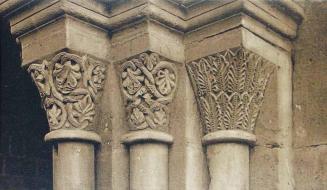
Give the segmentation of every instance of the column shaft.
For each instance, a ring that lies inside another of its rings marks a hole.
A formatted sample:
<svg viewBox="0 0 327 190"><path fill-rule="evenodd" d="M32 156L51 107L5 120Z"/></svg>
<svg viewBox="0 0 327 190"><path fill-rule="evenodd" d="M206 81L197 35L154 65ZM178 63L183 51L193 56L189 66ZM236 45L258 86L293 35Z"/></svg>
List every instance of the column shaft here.
<svg viewBox="0 0 327 190"><path fill-rule="evenodd" d="M219 189L228 190L249 190L249 147L247 144L233 143L219 143L217 144L211 144L207 146L207 156L209 164L209 169L211 180L209 190L221 190Z"/></svg>
<svg viewBox="0 0 327 190"><path fill-rule="evenodd" d="M94 190L95 188L94 181L95 177L94 162L94 144L87 142L60 142L54 145L53 150L53 176L54 190Z"/></svg>
<svg viewBox="0 0 327 190"><path fill-rule="evenodd" d="M130 147L130 180L131 190L168 190L168 145L161 143L144 143L140 144L135 144Z"/></svg>
<svg viewBox="0 0 327 190"><path fill-rule="evenodd" d="M207 158L209 167L209 171L211 179L209 187L209 190L249 190L249 146L255 143L256 139L255 135L241 130L221 130L205 135L203 138L203 142L207 148Z"/></svg>
<svg viewBox="0 0 327 190"><path fill-rule="evenodd" d="M169 145L173 143L173 137L169 134L153 130L141 130L128 133L122 137L122 141L125 145L129 146L130 158L130 190L168 190L168 153Z"/></svg>
<svg viewBox="0 0 327 190"><path fill-rule="evenodd" d="M100 137L96 133L88 131L78 130L73 130L59 129L61 130L56 130L49 133L45 136L45 141L53 144L53 190L95 190L95 168L94 164L95 160L95 145L101 142Z"/></svg>

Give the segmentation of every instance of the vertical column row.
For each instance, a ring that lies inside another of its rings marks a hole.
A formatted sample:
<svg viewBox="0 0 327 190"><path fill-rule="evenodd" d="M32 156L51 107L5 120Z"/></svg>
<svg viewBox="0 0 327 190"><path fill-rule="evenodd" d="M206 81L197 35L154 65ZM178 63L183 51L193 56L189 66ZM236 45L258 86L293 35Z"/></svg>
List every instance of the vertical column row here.
<svg viewBox="0 0 327 190"><path fill-rule="evenodd" d="M261 57L241 47L230 49L199 59L188 64L188 70L192 80L197 99L205 134L203 138L203 144L206 145L207 157L211 181L209 186L209 190L220 189L232 190L249 189L249 145L253 145L257 139L253 133L256 120L260 110L264 97L264 93L270 77L274 69L273 65Z"/></svg>
<svg viewBox="0 0 327 190"><path fill-rule="evenodd" d="M274 67L270 62L276 65L290 64L291 40L296 37L297 26L302 18L302 9L293 2L235 1L231 2L217 1L186 2L154 1L118 2L86 1L39 1L13 2L9 0L0 5L0 12L9 18L12 31L22 46L22 65L27 67L39 90L49 123L50 133L44 138L53 144L54 168L54 190L73 189L95 190L94 147L101 142L99 135L106 138L101 147L98 165L98 189L128 190L128 184L132 190L172 190L207 189L207 163L211 179L209 190L224 189L228 190L249 189L249 148L256 140L254 133L254 126L263 102L265 90ZM286 187L292 180L291 170L283 168L290 165L291 132L291 77L290 69L283 68L278 74L278 128L281 132L279 137L287 149L279 154L278 160L283 160L279 166L278 177L282 187ZM110 76L107 81L106 96L97 110L97 100L102 89L105 72L104 62L111 62ZM108 118L105 129L97 125L96 117L104 121L103 115ZM190 90L185 64L193 84L194 94ZM198 114L202 121L202 127L198 120ZM125 101L122 106L120 94ZM175 94L177 94L176 101L172 104ZM4 7L9 7L8 11L3 12ZM197 99L198 113L194 100Z"/></svg>
<svg viewBox="0 0 327 190"><path fill-rule="evenodd" d="M96 104L95 103L99 93L102 89L105 76L105 68L103 64L85 56L81 56L64 52L60 52L49 61L45 59L40 63L34 63L29 65L28 69L40 93L42 104L47 116L50 129L50 132L45 136L45 140L53 143L53 186L54 190L95 190L94 149L95 145L101 142L99 135L92 131L95 129L93 124L96 111Z"/></svg>
<svg viewBox="0 0 327 190"><path fill-rule="evenodd" d="M169 104L172 100L175 93L177 82L177 72L175 67L172 63L162 59L157 53L143 53L134 58L123 63L121 76L122 86L122 92L124 96L128 124L130 128L130 132L122 137L122 142L128 146L130 155L130 189L137 190L168 190L168 146L173 143L173 138L169 133Z"/></svg>

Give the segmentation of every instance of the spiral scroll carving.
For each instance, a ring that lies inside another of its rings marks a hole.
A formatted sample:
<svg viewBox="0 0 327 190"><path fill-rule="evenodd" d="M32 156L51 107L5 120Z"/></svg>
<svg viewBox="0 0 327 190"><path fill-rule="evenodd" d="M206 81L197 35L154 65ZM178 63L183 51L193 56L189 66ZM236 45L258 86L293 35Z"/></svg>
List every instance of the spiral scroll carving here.
<svg viewBox="0 0 327 190"><path fill-rule="evenodd" d="M43 106L46 112L50 129L51 130L62 129L60 128L79 129L90 128L95 115L95 102L99 91L102 90L105 77L105 66L85 56L81 57L77 55L62 52L53 57L51 61L44 60L40 63L32 64L28 67L28 71L31 75L39 91L42 100Z"/></svg>
<svg viewBox="0 0 327 190"><path fill-rule="evenodd" d="M173 63L167 61L161 60L158 54L154 53L144 53L135 58L127 61L122 64L122 72L121 76L122 84L122 89L125 99L129 125L131 130L137 130L149 128L164 131L168 130L169 120L169 112L168 105L172 100L176 89L177 79L177 72Z"/></svg>

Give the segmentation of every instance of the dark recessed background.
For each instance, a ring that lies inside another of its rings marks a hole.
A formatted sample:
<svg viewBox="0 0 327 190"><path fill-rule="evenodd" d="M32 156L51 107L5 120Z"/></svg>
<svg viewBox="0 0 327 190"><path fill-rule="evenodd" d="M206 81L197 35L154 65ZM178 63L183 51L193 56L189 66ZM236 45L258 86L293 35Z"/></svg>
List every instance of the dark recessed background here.
<svg viewBox="0 0 327 190"><path fill-rule="evenodd" d="M45 113L41 107L39 94L37 89L33 83L31 78L24 68L20 66L21 64L19 46L10 34L8 23L1 21L1 31L0 35L1 39L1 108L0 145L0 190L50 190L52 186L52 174L51 147L42 140L48 129L48 125Z"/></svg>

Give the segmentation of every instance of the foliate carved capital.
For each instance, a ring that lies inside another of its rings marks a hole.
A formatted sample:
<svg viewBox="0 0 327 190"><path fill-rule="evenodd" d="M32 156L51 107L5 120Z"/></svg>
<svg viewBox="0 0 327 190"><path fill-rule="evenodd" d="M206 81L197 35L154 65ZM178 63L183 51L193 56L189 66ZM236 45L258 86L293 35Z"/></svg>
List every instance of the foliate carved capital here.
<svg viewBox="0 0 327 190"><path fill-rule="evenodd" d="M127 115L130 128L130 130L137 130L149 128L164 131L168 131L169 119L169 110L168 105L172 100L175 93L177 82L177 71L173 63L161 59L159 55L155 53L142 53L136 58L124 62L121 67L122 71L121 75L122 89L125 99Z"/></svg>
<svg viewBox="0 0 327 190"><path fill-rule="evenodd" d="M273 73L275 66L258 55L243 48L243 47L231 49L209 56L200 59L192 62L187 65L188 71L192 81L199 109L201 114L201 118L205 133L209 133L220 130L238 129L253 132L256 120L264 98L264 93L271 74Z"/></svg>
<svg viewBox="0 0 327 190"><path fill-rule="evenodd" d="M32 64L28 67L28 71L31 75L39 91L42 100L43 106L46 112L50 128L50 130L54 130L63 128L70 129L86 129L91 130L93 126L91 125L95 116L95 102L99 91L102 90L105 77L105 66L102 64L86 56L79 57L78 55L62 52L53 57L51 61L44 60L40 63Z"/></svg>

